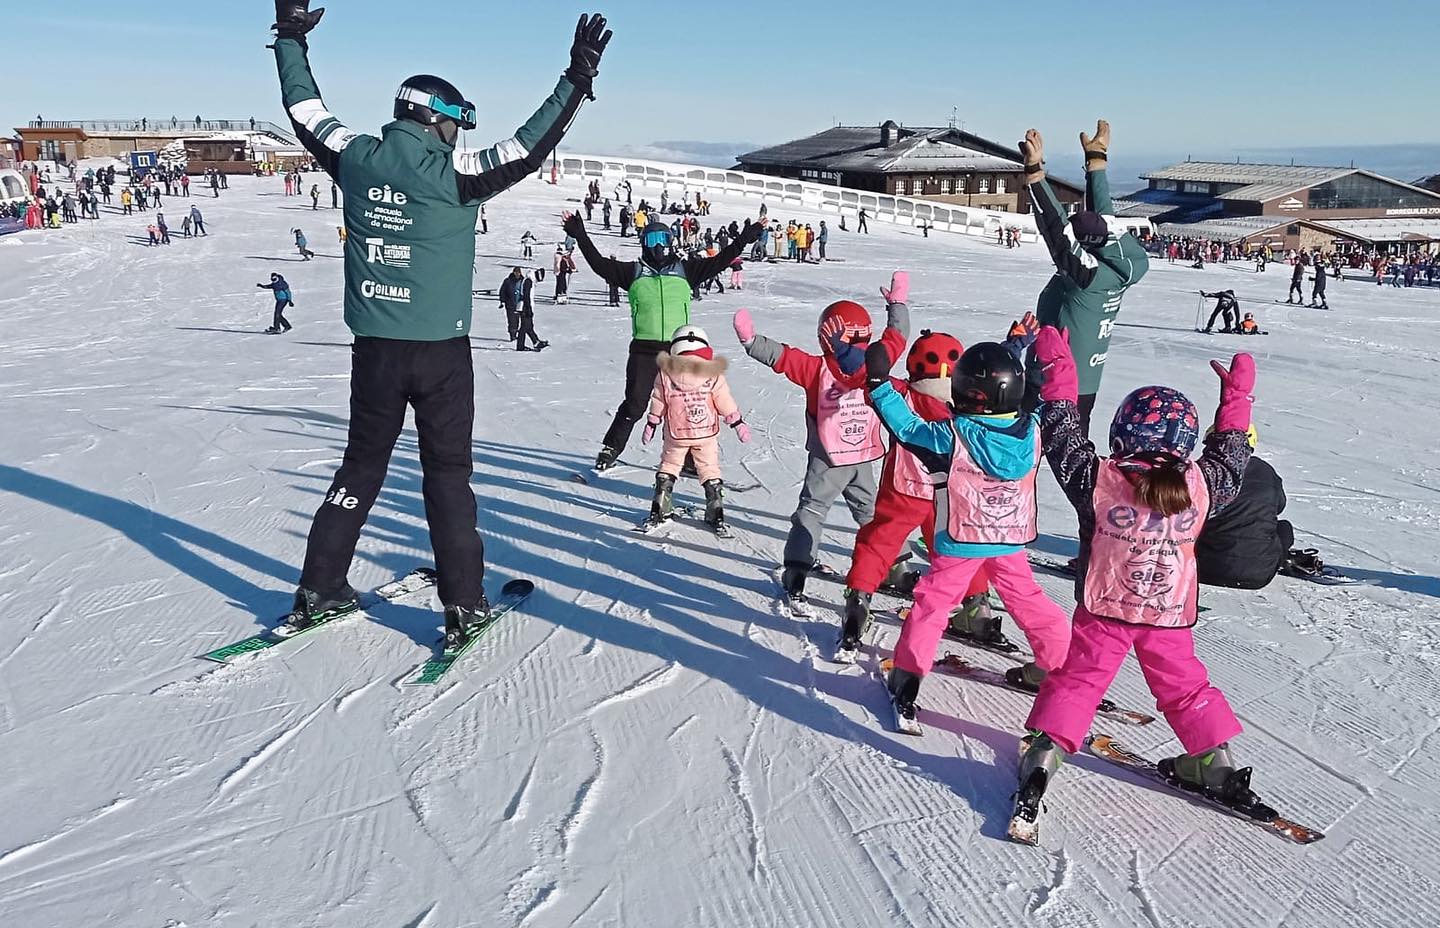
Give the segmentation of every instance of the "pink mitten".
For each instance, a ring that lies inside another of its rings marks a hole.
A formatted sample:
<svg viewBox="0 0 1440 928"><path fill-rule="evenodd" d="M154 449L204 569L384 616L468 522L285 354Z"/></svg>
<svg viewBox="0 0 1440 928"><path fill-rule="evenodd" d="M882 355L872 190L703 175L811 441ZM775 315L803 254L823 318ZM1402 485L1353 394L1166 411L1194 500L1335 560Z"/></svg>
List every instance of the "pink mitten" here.
<svg viewBox="0 0 1440 928"><path fill-rule="evenodd" d="M893 273L890 288L881 287L880 291L887 304L900 303L908 303L908 290L909 284L908 271L898 270Z"/></svg>
<svg viewBox="0 0 1440 928"><path fill-rule="evenodd" d="M1256 377L1254 357L1248 353L1242 352L1234 355L1228 370L1218 361L1212 360L1211 365L1221 380L1221 396L1215 419L1215 432L1246 431L1250 427L1253 402L1252 393Z"/></svg>
<svg viewBox="0 0 1440 928"><path fill-rule="evenodd" d="M737 423L734 427L737 437L742 444L746 444L750 443L752 435L751 431L747 424L742 421Z"/></svg>
<svg viewBox="0 0 1440 928"><path fill-rule="evenodd" d="M1069 344L1068 331L1062 331L1048 325L1041 328L1033 346L1034 355L1042 370L1044 381L1040 388L1041 399L1045 401L1067 400L1071 402L1078 402L1078 374Z"/></svg>
<svg viewBox="0 0 1440 928"><path fill-rule="evenodd" d="M647 421L642 433L642 444L647 445L652 441L656 433L658 423Z"/></svg>
<svg viewBox="0 0 1440 928"><path fill-rule="evenodd" d="M742 308L735 313L733 319L733 327L740 342L744 345L748 345L756 337L756 333L753 321L748 310Z"/></svg>

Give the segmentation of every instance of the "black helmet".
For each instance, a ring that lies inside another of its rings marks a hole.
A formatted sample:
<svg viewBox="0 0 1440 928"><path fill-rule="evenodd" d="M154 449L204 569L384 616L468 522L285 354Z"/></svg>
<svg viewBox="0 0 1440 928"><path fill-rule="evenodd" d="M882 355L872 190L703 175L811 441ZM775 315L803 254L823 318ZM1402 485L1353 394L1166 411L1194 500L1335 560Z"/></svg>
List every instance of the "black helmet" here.
<svg viewBox="0 0 1440 928"><path fill-rule="evenodd" d="M952 402L956 412L964 414L1002 414L1013 413L1019 410L1025 389L1025 374L1023 365L1003 345L993 342L983 342L971 346L961 357L952 378Z"/></svg>
<svg viewBox="0 0 1440 928"><path fill-rule="evenodd" d="M1089 210L1082 210L1072 215L1069 220L1070 229L1076 240L1082 247L1093 248L1098 248L1104 245L1109 237L1110 231L1105 219L1099 213Z"/></svg>
<svg viewBox="0 0 1440 928"><path fill-rule="evenodd" d="M476 109L473 103L465 100L457 88L447 81L432 75L416 75L406 80L397 91L394 110L394 118L408 120L427 126L436 126L447 120L454 122L459 128L469 130L476 128Z"/></svg>
<svg viewBox="0 0 1440 928"><path fill-rule="evenodd" d="M651 268L659 270L673 262L676 256L673 234L669 227L657 220L647 225L641 237L642 257Z"/></svg>

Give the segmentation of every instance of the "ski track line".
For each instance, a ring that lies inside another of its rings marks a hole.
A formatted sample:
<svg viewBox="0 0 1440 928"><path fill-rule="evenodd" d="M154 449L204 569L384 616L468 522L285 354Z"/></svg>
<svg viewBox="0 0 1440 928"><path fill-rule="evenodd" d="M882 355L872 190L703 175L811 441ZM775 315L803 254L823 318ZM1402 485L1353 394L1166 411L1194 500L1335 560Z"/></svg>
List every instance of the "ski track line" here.
<svg viewBox="0 0 1440 928"><path fill-rule="evenodd" d="M598 733L591 726L590 733L593 742L596 765L594 772L577 789L570 810L560 822L559 831L562 858L568 858L573 843L581 830L593 813L593 808L597 800L602 777L605 772L607 755Z"/></svg>
<svg viewBox="0 0 1440 928"><path fill-rule="evenodd" d="M334 700L334 708L337 714L344 714L355 700L382 682L379 677L339 697Z"/></svg>
<svg viewBox="0 0 1440 928"><path fill-rule="evenodd" d="M16 654L20 652L65 605L66 601L62 598L53 605L38 618L31 628L0 662L0 668L4 667Z"/></svg>
<svg viewBox="0 0 1440 928"><path fill-rule="evenodd" d="M272 757L280 751L328 707L323 702L297 723L287 728L248 757L243 762L224 777L216 789L215 798L227 796L241 785Z"/></svg>
<svg viewBox="0 0 1440 928"><path fill-rule="evenodd" d="M606 696L582 711L581 715L588 719L609 706L639 698L653 691L668 685L680 674L681 666L677 661L671 660L663 667L648 674L626 688Z"/></svg>
<svg viewBox="0 0 1440 928"><path fill-rule="evenodd" d="M539 761L538 754L532 761L516 791L513 795L502 814L502 821L509 822L525 816L528 810L528 797L530 787Z"/></svg>
<svg viewBox="0 0 1440 928"><path fill-rule="evenodd" d="M1144 876L1140 863L1140 851L1136 849L1131 853L1130 879L1128 888L1130 892L1138 901L1141 913L1152 928L1166 928L1166 923L1162 921L1156 909L1155 903L1145 885Z"/></svg>
<svg viewBox="0 0 1440 928"><path fill-rule="evenodd" d="M110 814L124 809L134 802L133 798L119 797L107 805L63 826L60 831L15 848L0 856L0 867L4 867L64 838L78 830L96 822Z"/></svg>
<svg viewBox="0 0 1440 928"><path fill-rule="evenodd" d="M1038 888L1033 895L1032 902L1027 908L1027 915L1033 917L1042 914L1059 898L1060 894L1072 889L1074 865L1065 847L1061 846L1053 855L1056 859L1055 871L1049 885Z"/></svg>
<svg viewBox="0 0 1440 928"><path fill-rule="evenodd" d="M758 882L769 877L765 829L757 814L750 779L741 761L722 739L721 751L730 772L730 785L744 813L749 834L749 848L751 861L750 872L752 881Z"/></svg>

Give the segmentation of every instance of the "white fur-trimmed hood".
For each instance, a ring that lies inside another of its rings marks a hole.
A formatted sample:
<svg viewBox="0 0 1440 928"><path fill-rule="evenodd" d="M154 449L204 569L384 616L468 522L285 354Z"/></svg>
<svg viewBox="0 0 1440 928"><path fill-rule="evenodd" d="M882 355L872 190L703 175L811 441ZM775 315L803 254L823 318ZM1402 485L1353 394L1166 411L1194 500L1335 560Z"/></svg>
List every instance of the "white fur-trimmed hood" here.
<svg viewBox="0 0 1440 928"><path fill-rule="evenodd" d="M721 355L709 360L693 356L673 356L667 352L661 352L657 358L657 364L660 370L672 378L698 379L703 380L722 376L728 369L728 360Z"/></svg>

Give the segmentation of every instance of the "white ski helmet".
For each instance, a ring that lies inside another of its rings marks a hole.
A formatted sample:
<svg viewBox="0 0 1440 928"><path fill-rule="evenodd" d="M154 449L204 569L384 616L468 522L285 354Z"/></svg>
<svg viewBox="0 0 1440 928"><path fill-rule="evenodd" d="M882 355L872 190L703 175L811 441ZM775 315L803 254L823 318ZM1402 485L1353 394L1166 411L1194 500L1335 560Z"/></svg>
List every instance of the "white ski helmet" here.
<svg viewBox="0 0 1440 928"><path fill-rule="evenodd" d="M710 342L707 334L701 327L693 325L686 325L678 328L673 334L670 346L670 354L679 355L691 353L710 348Z"/></svg>

